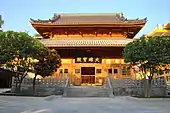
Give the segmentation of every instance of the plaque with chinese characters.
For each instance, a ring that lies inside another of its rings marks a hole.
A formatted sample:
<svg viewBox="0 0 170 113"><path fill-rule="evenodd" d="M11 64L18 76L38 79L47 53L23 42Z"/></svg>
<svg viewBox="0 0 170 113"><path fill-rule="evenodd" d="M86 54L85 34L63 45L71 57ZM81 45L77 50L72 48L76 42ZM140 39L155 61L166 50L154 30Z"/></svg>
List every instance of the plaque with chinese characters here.
<svg viewBox="0 0 170 113"><path fill-rule="evenodd" d="M102 63L102 58L98 57L78 57L75 59L75 63Z"/></svg>

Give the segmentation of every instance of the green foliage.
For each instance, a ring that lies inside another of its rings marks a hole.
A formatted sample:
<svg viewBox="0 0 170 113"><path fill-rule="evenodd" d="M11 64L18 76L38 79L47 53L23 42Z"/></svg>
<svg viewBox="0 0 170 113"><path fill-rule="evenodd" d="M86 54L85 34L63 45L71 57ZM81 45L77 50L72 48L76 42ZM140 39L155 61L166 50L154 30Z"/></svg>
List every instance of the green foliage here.
<svg viewBox="0 0 170 113"><path fill-rule="evenodd" d="M4 21L2 20L0 20L0 29L1 27L4 23Z"/></svg>
<svg viewBox="0 0 170 113"><path fill-rule="evenodd" d="M39 56L43 55L47 53L48 53L48 49L42 44L37 40L33 38L26 33L24 32L20 32L8 31L6 32L0 32L0 66L4 66L7 69L15 73L15 77L17 80L16 87L20 87L21 84L23 80L26 76L28 72L32 69L34 62L35 59L39 58Z"/></svg>
<svg viewBox="0 0 170 113"><path fill-rule="evenodd" d="M0 35L0 58L1 64L3 64L10 61L15 59L16 58L21 59L25 58L24 60L28 58L29 57L34 58L38 58L40 54L41 55L48 51L48 49L42 44L37 40L33 38L26 33L24 32L20 32L9 31L5 32L1 32Z"/></svg>
<svg viewBox="0 0 170 113"><path fill-rule="evenodd" d="M0 60L2 64L8 62L6 61L10 61L12 58L12 60L16 57L21 58L25 56L26 55L25 52L31 45L30 41L31 42L32 42L31 37L25 33L20 32L22 33L20 33L11 31L6 31L8 32L1 32L0 35Z"/></svg>
<svg viewBox="0 0 170 113"><path fill-rule="evenodd" d="M47 54L41 55L38 60L33 66L34 67L34 71L35 75L33 81L33 91L35 95L35 82L37 75L41 75L42 77L51 76L52 76L53 73L57 71L57 67L58 69L61 65L61 61L60 57L55 50L49 50Z"/></svg>
<svg viewBox="0 0 170 113"><path fill-rule="evenodd" d="M158 69L157 67L161 66L165 66L166 64L170 64L170 37L141 37L141 38L130 43L126 46L123 52L123 57L124 55L125 61L126 63L130 63L131 65L132 66L137 65L141 68L139 69L145 73L148 69L150 72L152 76Z"/></svg>
<svg viewBox="0 0 170 113"><path fill-rule="evenodd" d="M52 75L52 73L56 71L59 66L61 65L61 61L60 57L55 50L50 50L41 43L40 42L39 40L33 38L26 33L24 32L16 32L12 31L2 32L1 30L0 35L0 66L4 66L5 67L9 70L15 73L15 76L18 82L19 86L17 86L17 82L15 86L20 88L20 86L24 78L26 77L27 73L31 71L35 72L35 76L34 78L33 85L35 84L35 80L37 75L41 75L43 77Z"/></svg>
<svg viewBox="0 0 170 113"><path fill-rule="evenodd" d="M45 55L40 56L40 57L38 62L34 64L34 70L36 75L41 75L43 77L50 76L55 72L56 72L59 67L61 66L61 60L59 55L57 54L56 50L52 49L54 50L49 50L47 54Z"/></svg>

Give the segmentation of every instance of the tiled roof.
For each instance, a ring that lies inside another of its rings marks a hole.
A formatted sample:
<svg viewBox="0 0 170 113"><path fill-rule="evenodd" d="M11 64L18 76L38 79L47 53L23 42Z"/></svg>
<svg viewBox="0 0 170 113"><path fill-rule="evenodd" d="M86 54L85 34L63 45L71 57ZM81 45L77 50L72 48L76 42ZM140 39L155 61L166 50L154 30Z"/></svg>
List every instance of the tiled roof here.
<svg viewBox="0 0 170 113"><path fill-rule="evenodd" d="M59 38L57 40L57 38L55 39L45 39L39 40L48 47L123 47L128 43L133 41L133 39L122 39L106 38L82 38L84 39L80 38L67 38L63 39Z"/></svg>
<svg viewBox="0 0 170 113"><path fill-rule="evenodd" d="M156 32L151 35L153 36L163 36L161 35L165 32Z"/></svg>
<svg viewBox="0 0 170 113"><path fill-rule="evenodd" d="M127 22L125 23L137 22L135 23L142 22L146 22L146 18L144 19L139 20L139 19L132 20L128 20L124 17L122 13L115 13L107 14L109 13L103 14L98 13L100 14L95 13L97 14L55 14L53 18L48 20L39 20L41 19L35 20L31 19L31 22L38 23L44 23L61 25L74 24L105 24L118 23L122 23Z"/></svg>
<svg viewBox="0 0 170 113"><path fill-rule="evenodd" d="M151 35L153 36L170 36L170 32L156 32Z"/></svg>
<svg viewBox="0 0 170 113"><path fill-rule="evenodd" d="M165 25L165 27L166 29L170 29L170 21L169 23Z"/></svg>
<svg viewBox="0 0 170 113"><path fill-rule="evenodd" d="M161 35L164 36L170 36L170 32L165 32Z"/></svg>

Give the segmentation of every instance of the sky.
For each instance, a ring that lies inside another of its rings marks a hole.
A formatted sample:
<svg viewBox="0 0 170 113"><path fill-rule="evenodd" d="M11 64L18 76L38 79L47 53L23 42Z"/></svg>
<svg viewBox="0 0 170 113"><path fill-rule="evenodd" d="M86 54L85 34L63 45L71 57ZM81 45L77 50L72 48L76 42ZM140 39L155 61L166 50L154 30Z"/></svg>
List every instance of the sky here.
<svg viewBox="0 0 170 113"><path fill-rule="evenodd" d="M126 18L130 19L134 19L138 18L142 19L146 17L147 17L147 23L145 26L136 36L137 37L141 36L141 35L150 33L157 25L158 24L167 24L170 20L170 0L0 0L0 14L1 14L4 21L3 30L7 30L24 31L28 32L30 35L34 35L36 32L29 22L30 18L37 19L51 19L55 12L56 13L118 13L122 12Z"/></svg>

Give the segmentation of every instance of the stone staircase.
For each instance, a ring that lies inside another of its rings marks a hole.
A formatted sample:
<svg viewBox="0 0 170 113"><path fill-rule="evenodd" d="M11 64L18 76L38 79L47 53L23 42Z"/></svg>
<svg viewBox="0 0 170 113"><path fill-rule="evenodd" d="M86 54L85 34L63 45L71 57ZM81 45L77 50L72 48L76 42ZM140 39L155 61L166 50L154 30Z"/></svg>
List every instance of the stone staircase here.
<svg viewBox="0 0 170 113"><path fill-rule="evenodd" d="M66 93L65 97L109 97L108 90L108 89L103 86L71 86L68 88L67 95Z"/></svg>

